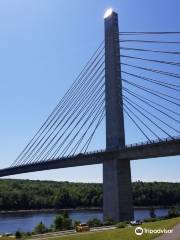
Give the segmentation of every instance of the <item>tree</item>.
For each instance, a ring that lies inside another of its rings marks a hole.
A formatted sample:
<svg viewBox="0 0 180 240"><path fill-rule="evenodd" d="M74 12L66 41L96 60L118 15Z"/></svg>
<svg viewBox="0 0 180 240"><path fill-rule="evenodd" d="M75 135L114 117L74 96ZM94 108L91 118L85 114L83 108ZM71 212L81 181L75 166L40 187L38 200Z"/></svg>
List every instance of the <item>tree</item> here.
<svg viewBox="0 0 180 240"><path fill-rule="evenodd" d="M69 218L64 218L63 221L63 228L68 230L71 229L72 229L72 220Z"/></svg>
<svg viewBox="0 0 180 240"><path fill-rule="evenodd" d="M65 216L64 216L60 214L61 215L57 215L54 221L54 226L55 230L61 230L72 229L72 221L66 213Z"/></svg>
<svg viewBox="0 0 180 240"><path fill-rule="evenodd" d="M152 218L156 218L155 209L152 207L150 210L150 217Z"/></svg>
<svg viewBox="0 0 180 240"><path fill-rule="evenodd" d="M69 215L68 211L64 211L63 214L64 219L65 218L69 218Z"/></svg>
<svg viewBox="0 0 180 240"><path fill-rule="evenodd" d="M62 215L57 215L54 221L54 226L56 230L63 230L63 227L64 219Z"/></svg>
<svg viewBox="0 0 180 240"><path fill-rule="evenodd" d="M15 236L17 239L21 238L22 237L22 233L20 231L16 231Z"/></svg>
<svg viewBox="0 0 180 240"><path fill-rule="evenodd" d="M45 233L47 230L45 226L41 221L39 224L38 223L34 230L35 233L40 234Z"/></svg>
<svg viewBox="0 0 180 240"><path fill-rule="evenodd" d="M79 207L102 207L103 203L103 197L102 184L88 183L76 183L62 182L40 181L24 180L4 179L0 179L0 210L11 210L38 209L42 208L46 209L53 208L63 209ZM133 198L135 206L160 206L165 207L174 206L180 203L180 183L156 182L149 182L144 183L140 181L132 183L133 189Z"/></svg>
<svg viewBox="0 0 180 240"><path fill-rule="evenodd" d="M177 217L180 216L180 207L176 206L172 207L171 207L168 212L168 217L171 218Z"/></svg>

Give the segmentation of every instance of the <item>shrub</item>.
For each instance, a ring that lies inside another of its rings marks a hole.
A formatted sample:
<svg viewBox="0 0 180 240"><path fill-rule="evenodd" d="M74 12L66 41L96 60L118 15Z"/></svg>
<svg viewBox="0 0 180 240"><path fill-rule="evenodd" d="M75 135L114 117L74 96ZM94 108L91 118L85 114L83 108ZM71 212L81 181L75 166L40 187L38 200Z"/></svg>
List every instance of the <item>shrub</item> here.
<svg viewBox="0 0 180 240"><path fill-rule="evenodd" d="M25 235L27 236L31 236L32 234L32 232L26 232Z"/></svg>
<svg viewBox="0 0 180 240"><path fill-rule="evenodd" d="M170 208L168 212L168 216L166 217L171 218L172 218L180 216L180 208L177 206L173 206L175 207Z"/></svg>
<svg viewBox="0 0 180 240"><path fill-rule="evenodd" d="M64 218L63 221L63 228L68 230L71 229L72 229L72 220L69 218Z"/></svg>
<svg viewBox="0 0 180 240"><path fill-rule="evenodd" d="M155 210L152 206L152 208L150 208L150 217L152 218L156 218Z"/></svg>
<svg viewBox="0 0 180 240"><path fill-rule="evenodd" d="M148 218L144 219L144 222L153 222L158 221L158 218Z"/></svg>
<svg viewBox="0 0 180 240"><path fill-rule="evenodd" d="M115 224L114 220L110 217L107 217L104 222L103 225L106 226L114 225Z"/></svg>
<svg viewBox="0 0 180 240"><path fill-rule="evenodd" d="M53 228L54 230L53 225L50 225L52 226L48 228L47 231L48 232L53 232Z"/></svg>
<svg viewBox="0 0 180 240"><path fill-rule="evenodd" d="M20 231L16 231L15 236L17 239L21 238L22 237L22 233Z"/></svg>
<svg viewBox="0 0 180 240"><path fill-rule="evenodd" d="M35 233L37 234L41 234L46 232L47 230L45 226L41 221L39 224L38 223L34 230Z"/></svg>
<svg viewBox="0 0 180 240"><path fill-rule="evenodd" d="M57 215L54 221L54 226L55 230L63 230L63 223L64 219L62 215L58 215L58 217Z"/></svg>
<svg viewBox="0 0 180 240"><path fill-rule="evenodd" d="M68 218L69 220L69 215L68 211L64 211L62 215L64 218Z"/></svg>
<svg viewBox="0 0 180 240"><path fill-rule="evenodd" d="M54 221L54 226L55 230L61 230L72 229L72 221L67 214L67 217L62 216L64 215L59 215L57 216L56 217Z"/></svg>
<svg viewBox="0 0 180 240"><path fill-rule="evenodd" d="M94 219L90 219L87 223L90 227L98 227L102 226L102 222L98 219L96 218L92 218Z"/></svg>
<svg viewBox="0 0 180 240"><path fill-rule="evenodd" d="M116 227L119 228L124 228L128 225L127 224L126 222L120 222L116 224Z"/></svg>

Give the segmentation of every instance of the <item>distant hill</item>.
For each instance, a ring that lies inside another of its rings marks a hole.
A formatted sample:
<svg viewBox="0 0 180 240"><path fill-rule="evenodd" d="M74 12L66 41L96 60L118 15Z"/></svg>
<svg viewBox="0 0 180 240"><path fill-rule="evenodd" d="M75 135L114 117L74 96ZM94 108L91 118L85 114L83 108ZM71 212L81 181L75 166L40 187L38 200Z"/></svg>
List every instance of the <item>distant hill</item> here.
<svg viewBox="0 0 180 240"><path fill-rule="evenodd" d="M102 184L88 183L78 183L64 182L44 181L18 180L4 179L0 179L0 211L5 210L14 210L49 209L71 208L84 207L102 207ZM133 188L134 206L165 206L180 205L180 183L158 182L141 182L139 181L132 184Z"/></svg>

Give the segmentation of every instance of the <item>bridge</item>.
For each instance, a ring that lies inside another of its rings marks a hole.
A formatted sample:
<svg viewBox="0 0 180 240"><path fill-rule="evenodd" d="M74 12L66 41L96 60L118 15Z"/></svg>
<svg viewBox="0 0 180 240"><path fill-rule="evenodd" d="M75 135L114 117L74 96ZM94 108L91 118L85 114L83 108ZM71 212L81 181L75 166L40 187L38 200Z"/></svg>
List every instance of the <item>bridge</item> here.
<svg viewBox="0 0 180 240"><path fill-rule="evenodd" d="M103 150L92 152L88 152L84 154L79 154L60 158L50 159L46 161L39 162L22 165L0 170L0 175L1 177L5 176L31 172L41 171L45 170L62 168L82 166L89 165L97 164L101 164L106 161L113 159L124 160L139 160L149 158L161 157L170 156L175 156L180 154L180 138L175 139L164 139L160 141L147 142L143 143L126 146L122 149L116 150L118 149L110 150L112 151Z"/></svg>
<svg viewBox="0 0 180 240"><path fill-rule="evenodd" d="M131 179L130 161L151 158L180 155L179 100L180 85L175 81L180 77L178 72L180 64L178 61L180 52L173 50L166 46L177 46L180 42L171 38L180 32L119 32L118 19L117 13L109 9L106 13L104 18L105 30L105 39L100 45L80 73L67 92L31 140L15 160L9 167L0 170L0 177L39 171L96 164L103 164L103 208L104 218L111 217L116 221L134 219ZM94 137L104 118L106 129L106 149L97 151L88 151ZM143 141L135 144L125 144L125 134L126 116L142 136ZM154 46L161 46L159 50L146 48L146 44ZM158 58L162 55L171 56L167 60ZM133 55L125 55L126 51L137 53ZM126 44L136 44L135 48ZM145 61L148 65L138 65ZM150 58L144 55L150 53ZM136 46L141 43L141 48ZM158 81L154 76L159 76ZM125 36L131 37L125 40ZM148 76L143 75L148 72ZM166 47L165 51L162 46Z"/></svg>

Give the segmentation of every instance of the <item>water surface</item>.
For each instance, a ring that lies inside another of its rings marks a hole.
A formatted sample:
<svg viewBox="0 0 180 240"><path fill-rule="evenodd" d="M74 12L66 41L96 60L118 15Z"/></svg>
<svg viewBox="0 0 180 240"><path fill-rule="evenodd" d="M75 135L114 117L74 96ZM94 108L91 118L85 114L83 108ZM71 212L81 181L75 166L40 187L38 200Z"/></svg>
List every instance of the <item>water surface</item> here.
<svg viewBox="0 0 180 240"><path fill-rule="evenodd" d="M55 217L58 213L59 212L27 212L21 213L23 212L19 212L17 213L1 213L0 216L0 233L15 233L17 230L25 232L32 231L37 224L42 221L46 226L46 227L50 227ZM77 211L73 210L75 211L69 211L69 215L72 220L78 220L82 222L86 222L90 219L93 218L97 218L101 220L102 220L103 216L102 211L87 210ZM142 219L142 220L149 217L149 213L150 213L148 209L135 209L134 212L136 221L138 219ZM167 215L168 211L168 209L156 209L155 212L156 216L163 216Z"/></svg>

